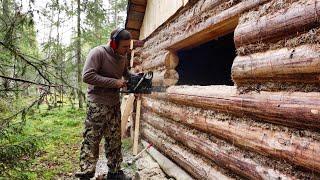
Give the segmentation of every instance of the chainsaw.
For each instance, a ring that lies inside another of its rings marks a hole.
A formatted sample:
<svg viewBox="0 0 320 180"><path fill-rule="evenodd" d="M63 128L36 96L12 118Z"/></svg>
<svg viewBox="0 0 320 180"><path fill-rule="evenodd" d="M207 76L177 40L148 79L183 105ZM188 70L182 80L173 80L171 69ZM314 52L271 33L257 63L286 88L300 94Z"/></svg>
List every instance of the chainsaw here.
<svg viewBox="0 0 320 180"><path fill-rule="evenodd" d="M146 73L140 73L135 75L131 74L130 74L126 84L128 89L120 91L120 93L128 93L147 94L151 94L154 88L152 87L152 83L153 73L154 72L150 71Z"/></svg>

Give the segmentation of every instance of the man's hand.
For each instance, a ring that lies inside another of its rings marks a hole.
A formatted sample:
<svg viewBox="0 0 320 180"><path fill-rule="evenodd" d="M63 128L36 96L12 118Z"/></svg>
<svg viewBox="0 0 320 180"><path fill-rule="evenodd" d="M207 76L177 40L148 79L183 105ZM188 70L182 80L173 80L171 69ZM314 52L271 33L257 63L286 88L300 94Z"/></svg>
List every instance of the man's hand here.
<svg viewBox="0 0 320 180"><path fill-rule="evenodd" d="M121 88L126 87L126 81L121 79L120 79L116 81L116 86L117 88Z"/></svg>

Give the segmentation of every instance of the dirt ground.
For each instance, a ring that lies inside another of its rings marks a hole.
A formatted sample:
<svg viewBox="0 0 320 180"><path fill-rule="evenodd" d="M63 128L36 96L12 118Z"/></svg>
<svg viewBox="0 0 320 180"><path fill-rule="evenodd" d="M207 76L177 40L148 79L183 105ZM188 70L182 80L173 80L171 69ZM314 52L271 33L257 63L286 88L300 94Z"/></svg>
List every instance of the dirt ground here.
<svg viewBox="0 0 320 180"><path fill-rule="evenodd" d="M165 174L158 165L147 152L143 153L133 164L129 166L127 162L133 159L132 150L132 148L123 148L123 171L128 175L132 176L134 180L166 180L171 178L167 178ZM96 167L96 172L95 177L91 179L93 180L98 179L102 179L103 175L108 173L108 169L107 164L107 160L104 155L104 147L102 143L100 146L100 157ZM140 144L140 149L141 151L142 147Z"/></svg>

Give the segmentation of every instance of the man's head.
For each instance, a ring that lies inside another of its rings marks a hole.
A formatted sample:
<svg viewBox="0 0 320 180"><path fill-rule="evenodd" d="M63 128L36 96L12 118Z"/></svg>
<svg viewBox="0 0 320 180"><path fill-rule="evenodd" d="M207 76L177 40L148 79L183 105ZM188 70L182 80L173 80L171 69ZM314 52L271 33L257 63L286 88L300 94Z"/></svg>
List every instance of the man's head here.
<svg viewBox="0 0 320 180"><path fill-rule="evenodd" d="M116 53L123 56L124 55L128 52L129 52L130 46L131 36L130 32L122 28L117 28L111 32L111 36L110 37L111 41L110 45L114 50Z"/></svg>

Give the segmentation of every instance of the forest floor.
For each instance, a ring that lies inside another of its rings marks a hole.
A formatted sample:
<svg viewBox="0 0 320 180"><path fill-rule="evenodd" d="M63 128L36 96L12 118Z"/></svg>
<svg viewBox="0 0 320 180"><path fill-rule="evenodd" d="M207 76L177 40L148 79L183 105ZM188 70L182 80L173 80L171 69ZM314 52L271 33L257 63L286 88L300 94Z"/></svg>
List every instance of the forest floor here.
<svg viewBox="0 0 320 180"><path fill-rule="evenodd" d="M64 107L59 107L49 110L47 110L45 106L40 106L40 108L34 111L31 116L29 116L26 124L24 134L31 136L42 136L43 138L40 150L37 154L37 157L31 161L31 170L22 173L27 176L27 179L74 179L74 173L79 170L79 152L82 139L83 123L85 116L85 109L81 110L75 109L65 105ZM156 162L146 153L131 166L126 165L126 163L133 158L132 151L132 143L129 137L123 140L123 151L124 159L123 168L126 173L132 175L139 175L140 179L167 179ZM100 159L97 165L97 169L96 176L107 173L107 161L103 154L103 148L100 148ZM103 141L100 147L103 147Z"/></svg>

